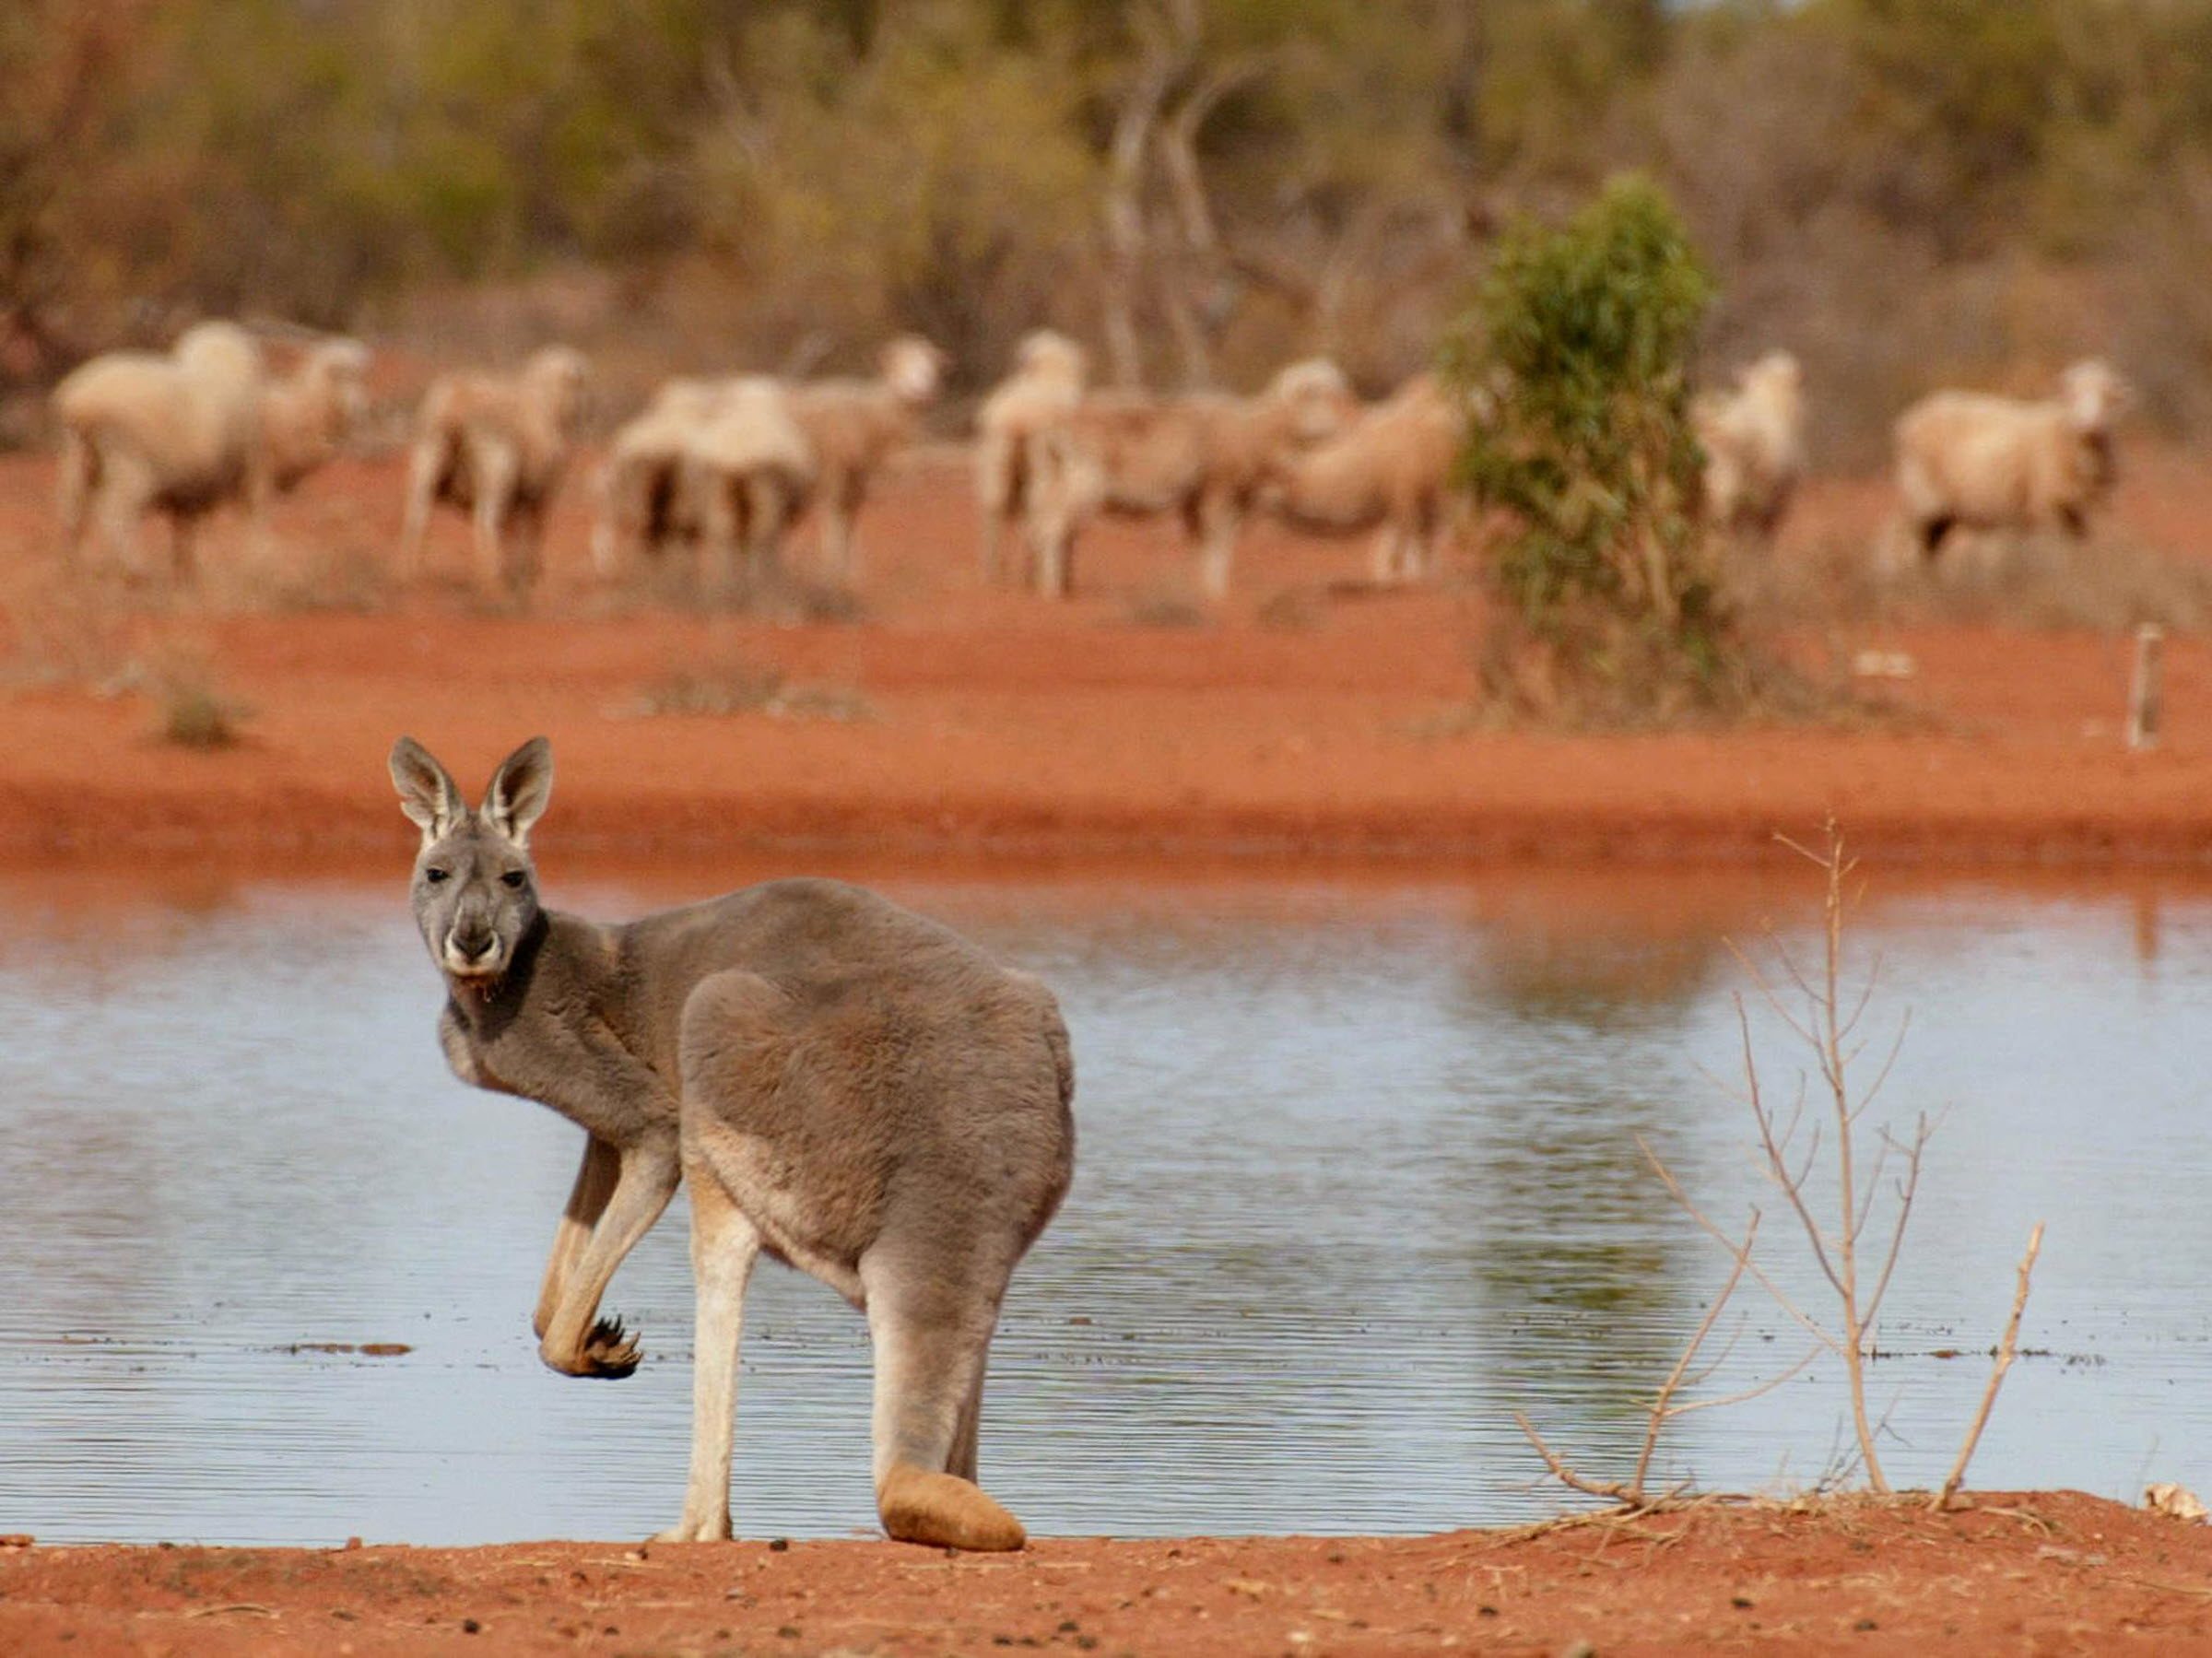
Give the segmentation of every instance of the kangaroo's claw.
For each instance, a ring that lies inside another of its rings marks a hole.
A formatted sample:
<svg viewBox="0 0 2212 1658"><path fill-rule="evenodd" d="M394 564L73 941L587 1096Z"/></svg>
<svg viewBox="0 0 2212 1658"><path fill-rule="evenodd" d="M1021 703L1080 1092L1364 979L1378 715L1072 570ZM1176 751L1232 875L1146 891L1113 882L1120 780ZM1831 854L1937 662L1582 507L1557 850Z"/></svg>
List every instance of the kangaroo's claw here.
<svg viewBox="0 0 2212 1658"><path fill-rule="evenodd" d="M601 1378L617 1379L629 1376L635 1371L641 1358L641 1350L618 1317L606 1317L596 1322L585 1341L583 1354L591 1368L588 1373Z"/></svg>

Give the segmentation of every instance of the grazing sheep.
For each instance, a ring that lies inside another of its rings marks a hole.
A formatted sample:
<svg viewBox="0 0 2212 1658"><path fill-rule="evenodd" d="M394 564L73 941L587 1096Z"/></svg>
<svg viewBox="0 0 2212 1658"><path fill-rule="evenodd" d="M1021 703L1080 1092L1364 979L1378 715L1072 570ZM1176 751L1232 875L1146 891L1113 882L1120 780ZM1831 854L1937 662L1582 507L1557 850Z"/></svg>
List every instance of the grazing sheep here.
<svg viewBox="0 0 2212 1658"><path fill-rule="evenodd" d="M793 384L787 391L787 409L811 447L815 479L825 511L824 540L827 564L833 577L850 583L857 575L853 526L872 478L892 452L911 439L917 412L938 395L947 359L940 348L917 335L900 335L883 347L877 380L835 379Z"/></svg>
<svg viewBox="0 0 2212 1658"><path fill-rule="evenodd" d="M692 439L716 414L724 388L718 382L695 379L674 379L663 383L646 408L617 431L598 477L599 514L593 532L593 563L601 579L615 581L628 573L641 553L656 553L677 537L697 533L700 527L685 485L686 456Z"/></svg>
<svg viewBox="0 0 2212 1658"><path fill-rule="evenodd" d="M986 586L1005 581L1004 548L1007 533L1018 529L1030 510L1030 444L1050 425L1078 405L1088 385L1088 354L1077 342L1047 328L1027 334L1017 348L1014 372L994 388L977 413L976 488L982 518L982 574Z"/></svg>
<svg viewBox="0 0 2212 1658"><path fill-rule="evenodd" d="M433 382L420 406L410 462L402 548L403 573L417 574L431 508L441 500L471 513L482 579L520 600L537 576L546 514L561 481L584 406L588 366L582 355L564 346L541 347L513 378L474 373L449 374Z"/></svg>
<svg viewBox="0 0 2212 1658"><path fill-rule="evenodd" d="M1951 528L2026 529L2054 522L2076 538L2086 533L2088 512L2110 493L2117 477L2112 429L2129 395L2118 374L2100 359L2075 363L2060 377L2058 395L2036 402L1948 390L1925 396L1894 425L1897 488L1920 550L1932 561Z"/></svg>
<svg viewBox="0 0 2212 1658"><path fill-rule="evenodd" d="M96 358L73 371L54 389L53 407L63 436L58 493L64 559L76 565L90 517L97 516L111 555L127 575L141 574L136 545L137 520L150 509L171 520L173 573L181 582L193 579L194 534L200 520L225 501L242 499L256 527L262 524L270 481L258 437L265 370L260 347L244 330L229 323L209 322L187 329L169 354L113 353Z"/></svg>
<svg viewBox="0 0 2212 1658"><path fill-rule="evenodd" d="M1261 507L1305 531L1330 535L1356 535L1381 526L1371 562L1374 581L1384 583L1419 579L1433 570L1435 539L1442 523L1452 469L1463 441L1465 418L1432 376L1423 373L1406 383L1389 399L1366 410L1342 433L1302 453L1283 453L1275 457L1260 497Z"/></svg>
<svg viewBox="0 0 2212 1658"><path fill-rule="evenodd" d="M696 517L710 568L709 586L726 596L739 590L737 556L744 551L746 585L758 590L778 572L781 537L812 496L819 476L816 449L794 417L790 388L772 377L752 375L723 383L710 417L689 433L684 447L684 474L679 488Z"/></svg>
<svg viewBox="0 0 2212 1658"><path fill-rule="evenodd" d="M1236 536L1274 458L1324 441L1341 429L1358 407L1347 382L1335 364L1316 358L1281 370L1259 395L1248 399L1210 392L1162 398L1137 394L1106 394L1088 397L1040 433L1030 444L1038 587L1051 596L1065 597L1071 588L1073 541L1084 523L1101 512L1130 515L1178 513L1198 550L1201 588L1212 599L1227 595Z"/></svg>
<svg viewBox="0 0 2212 1658"><path fill-rule="evenodd" d="M343 448L367 416L369 404L366 379L371 359L367 347L356 340L337 338L322 341L305 349L291 374L265 387L260 403L261 437L266 453L270 485L277 493L288 493Z"/></svg>
<svg viewBox="0 0 2212 1658"><path fill-rule="evenodd" d="M1708 523L1727 531L1749 530L1771 537L1786 511L1805 465L1803 375L1796 359L1787 351L1773 351L1739 371L1735 391L1701 396L1692 407L1693 427L1706 455L1702 477L1703 512Z"/></svg>

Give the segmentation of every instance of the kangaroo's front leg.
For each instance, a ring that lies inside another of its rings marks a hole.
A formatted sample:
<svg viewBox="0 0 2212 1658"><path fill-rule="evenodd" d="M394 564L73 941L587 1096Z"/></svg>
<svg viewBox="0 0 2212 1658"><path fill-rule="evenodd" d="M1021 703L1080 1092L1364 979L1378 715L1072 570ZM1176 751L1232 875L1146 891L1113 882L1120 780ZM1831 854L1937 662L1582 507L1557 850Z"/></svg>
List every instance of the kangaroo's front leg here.
<svg viewBox="0 0 2212 1658"><path fill-rule="evenodd" d="M694 1417L689 1475L681 1521L653 1539L660 1542L718 1541L731 1537L730 1497L735 1405L743 1302L760 1244L758 1230L739 1211L712 1170L695 1163L690 1171L691 1254L695 1282L696 1315L693 1385Z"/></svg>
<svg viewBox="0 0 2212 1658"><path fill-rule="evenodd" d="M533 1321L533 1334L542 1339L548 1332L557 1308L590 1236L606 1208L614 1192L619 1166L619 1154L615 1146L594 1135L588 1135L578 1174L557 1229Z"/></svg>
<svg viewBox="0 0 2212 1658"><path fill-rule="evenodd" d="M635 1344L623 1336L618 1326L599 1327L595 1322L600 1301L617 1268L664 1212L678 1183L681 1173L674 1145L656 1142L619 1150L614 1189L564 1283L540 1345L540 1357L548 1367L568 1375L622 1378L633 1372L641 1357Z"/></svg>

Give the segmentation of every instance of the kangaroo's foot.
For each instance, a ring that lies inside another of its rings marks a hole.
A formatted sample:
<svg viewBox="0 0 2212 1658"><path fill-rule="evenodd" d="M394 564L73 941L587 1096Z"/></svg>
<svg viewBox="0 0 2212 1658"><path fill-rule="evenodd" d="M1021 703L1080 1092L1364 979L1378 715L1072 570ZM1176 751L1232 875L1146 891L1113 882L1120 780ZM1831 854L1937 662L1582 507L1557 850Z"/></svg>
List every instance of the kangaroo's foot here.
<svg viewBox="0 0 2212 1658"><path fill-rule="evenodd" d="M563 1374L590 1378L618 1379L633 1374L641 1360L642 1352L618 1318L601 1318L595 1323L578 1349L572 1352L558 1352L541 1343L540 1357L548 1367Z"/></svg>
<svg viewBox="0 0 2212 1658"><path fill-rule="evenodd" d="M973 1483L947 1474L928 1472L909 1464L896 1464L886 1474L878 1487L878 1512L888 1535L894 1540L977 1551L1020 1550L1026 1544L1026 1530L1013 1515Z"/></svg>
<svg viewBox="0 0 2212 1658"><path fill-rule="evenodd" d="M655 1543L720 1542L731 1540L733 1533L729 1515L725 1512L719 1516L704 1520L694 1520L688 1515L676 1524L655 1535L650 1541Z"/></svg>

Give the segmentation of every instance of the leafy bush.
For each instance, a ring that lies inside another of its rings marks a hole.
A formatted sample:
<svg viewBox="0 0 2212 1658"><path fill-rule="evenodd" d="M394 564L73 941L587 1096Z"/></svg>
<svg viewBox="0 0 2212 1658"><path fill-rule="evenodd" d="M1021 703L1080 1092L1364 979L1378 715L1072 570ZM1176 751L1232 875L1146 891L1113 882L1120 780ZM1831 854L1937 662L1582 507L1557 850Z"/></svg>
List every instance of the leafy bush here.
<svg viewBox="0 0 2212 1658"><path fill-rule="evenodd" d="M1504 634L1492 639L1490 688L1524 702L1576 702L1588 714L1671 713L1683 702L1713 706L1737 700L1740 660L1713 558L1695 514L1701 456L1688 419L1688 363L1713 287L1671 202L1653 182L1618 178L1566 226L1553 229L1524 218L1510 228L1479 289L1477 306L1446 352L1446 369L1486 411L1470 422L1462 474L1486 503L1508 510L1517 523L1495 567ZM1571 694L1576 679L1609 693L1596 700ZM1533 681L1524 658L1531 648L1545 659Z"/></svg>

